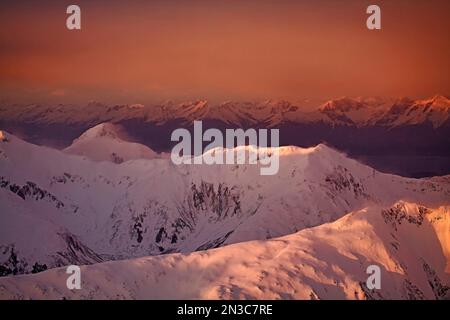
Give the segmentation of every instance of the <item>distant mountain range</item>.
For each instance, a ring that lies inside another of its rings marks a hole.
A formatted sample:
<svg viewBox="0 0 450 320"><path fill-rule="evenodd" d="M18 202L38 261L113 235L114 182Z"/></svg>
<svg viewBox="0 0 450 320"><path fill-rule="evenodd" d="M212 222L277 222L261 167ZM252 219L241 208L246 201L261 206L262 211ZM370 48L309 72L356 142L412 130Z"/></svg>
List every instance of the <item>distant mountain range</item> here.
<svg viewBox="0 0 450 320"><path fill-rule="evenodd" d="M70 105L16 105L4 104L0 106L0 114L3 121L12 121L46 125L57 124L90 125L105 122L111 122L115 123L131 120L140 120L159 125L163 125L175 120L188 124L195 120L219 121L234 126L264 125L269 128L287 123L311 123L320 122L334 125L365 126L378 126L392 127L404 125L418 125L427 123L436 128L449 125L450 117L450 100L446 97L438 95L429 99L421 100L413 100L406 98L396 100L377 98L351 98L345 97L328 101L312 111L308 111L300 106L284 100L270 100L259 102L228 102L212 105L205 100L201 100L181 103L167 102L163 104L147 105L138 104L109 106L98 102L92 101L84 106Z"/></svg>
<svg viewBox="0 0 450 320"><path fill-rule="evenodd" d="M381 170L416 177L446 174L450 173L450 102L447 97L439 95L425 100L366 98L342 98L329 101L312 111L287 101L271 100L260 102L229 102L213 105L203 100L181 103L168 102L163 104L145 106L140 104L108 106L97 102L91 102L84 106L66 105L0 105L0 127L30 142L62 148L66 148L86 130L102 123L120 124L132 139L158 152L168 152L173 145L170 139L171 132L177 128L182 127L192 130L193 120L202 120L205 129L212 127L223 130L227 128L280 128L280 145L294 145L302 147L310 147L324 142Z"/></svg>

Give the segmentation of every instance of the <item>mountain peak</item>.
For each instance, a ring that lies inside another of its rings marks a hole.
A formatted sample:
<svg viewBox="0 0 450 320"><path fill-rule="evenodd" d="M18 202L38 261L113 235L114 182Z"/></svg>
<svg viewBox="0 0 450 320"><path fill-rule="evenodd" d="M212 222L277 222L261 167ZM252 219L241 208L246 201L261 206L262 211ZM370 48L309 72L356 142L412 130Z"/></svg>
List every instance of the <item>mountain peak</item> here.
<svg viewBox="0 0 450 320"><path fill-rule="evenodd" d="M330 100L326 102L319 107L319 110L323 112L330 111L336 111L347 112L351 110L359 110L365 108L367 105L360 99L355 99L348 97L345 97L347 96L339 98Z"/></svg>
<svg viewBox="0 0 450 320"><path fill-rule="evenodd" d="M204 108L208 106L208 102L209 101L200 99L198 100L186 102L180 104L181 107L191 107L196 109L200 109Z"/></svg>
<svg viewBox="0 0 450 320"><path fill-rule="evenodd" d="M121 125L110 123L101 123L91 128L86 131L78 138L79 140L90 139L94 138L105 137L117 140L127 140L127 135L125 131Z"/></svg>
<svg viewBox="0 0 450 320"><path fill-rule="evenodd" d="M128 108L131 109L141 109L145 108L145 105L137 103L138 104L132 104L128 105Z"/></svg>
<svg viewBox="0 0 450 320"><path fill-rule="evenodd" d="M111 161L118 164L128 160L141 159L152 159L157 157L156 153L148 147L138 143L131 142L125 130L121 125L110 123L101 123L83 133L78 139L75 139L71 146L63 150L67 153L85 156L95 161Z"/></svg>
<svg viewBox="0 0 450 320"><path fill-rule="evenodd" d="M0 142L7 142L9 141L8 136L5 131L0 130Z"/></svg>
<svg viewBox="0 0 450 320"><path fill-rule="evenodd" d="M417 102L418 104L426 106L431 105L432 107L441 108L446 108L450 107L450 99L442 95L435 95L435 96L429 99L423 100L421 100Z"/></svg>

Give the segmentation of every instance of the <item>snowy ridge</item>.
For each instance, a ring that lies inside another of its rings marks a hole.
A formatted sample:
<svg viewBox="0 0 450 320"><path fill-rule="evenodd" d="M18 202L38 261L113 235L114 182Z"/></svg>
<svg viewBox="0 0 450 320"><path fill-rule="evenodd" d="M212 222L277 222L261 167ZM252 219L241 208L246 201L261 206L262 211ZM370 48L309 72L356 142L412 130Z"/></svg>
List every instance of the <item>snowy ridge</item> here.
<svg viewBox="0 0 450 320"><path fill-rule="evenodd" d="M221 248L188 254L175 254L104 263L82 267L82 289L70 291L65 286L67 276L64 268L47 271L36 275L0 278L0 299L231 299L446 299L450 298L449 251L450 206L429 208L412 203L399 202L390 207L368 207L348 214L336 221L280 238L269 240L245 242ZM367 278L366 267L375 264L381 268L381 290L369 290L365 283Z"/></svg>
<svg viewBox="0 0 450 320"><path fill-rule="evenodd" d="M450 196L450 181L449 177L428 179L410 179L380 173L324 145L306 149L295 147L280 147L280 172L274 176L260 176L259 165L186 165L176 166L168 159L147 159L133 160L117 164L107 161L97 162L48 148L33 145L5 132L0 146L0 245L7 249L0 252L0 266L5 267L3 275L33 272L35 263L52 268L61 265L58 253L70 250L70 243L58 241L61 233L73 235L79 243L78 248L64 263L95 262L99 257L103 260L130 258L174 252L189 252L214 248L245 241L268 239L294 233L301 230L337 220L347 213L371 206L389 206L400 200L405 200L434 208L448 203ZM10 259L27 265L15 272ZM29 245L28 234L39 244L39 251ZM34 221L32 234L29 221ZM12 247L15 258L11 258Z"/></svg>
<svg viewBox="0 0 450 320"><path fill-rule="evenodd" d="M378 117L384 113L389 102L378 98L369 99L359 98L354 99L347 97L343 97L337 99L331 100L319 107L319 112L326 117L322 120L334 126L339 125L346 125L365 126L373 119Z"/></svg>
<svg viewBox="0 0 450 320"><path fill-rule="evenodd" d="M449 122L450 116L450 98L438 95L430 99L412 101L407 99L401 100L392 105L387 112L372 120L373 123L391 127L396 127L404 125L416 125L424 123L430 123L435 129Z"/></svg>
<svg viewBox="0 0 450 320"><path fill-rule="evenodd" d="M47 106L43 105L0 105L0 118L7 122L13 122L45 125L56 124L78 125L82 124L91 126L99 123L108 122L118 123L133 120L141 120L152 124L160 125L173 121L181 121L181 123L191 123L195 120L212 120L237 126L250 125L263 125L271 127L285 123L326 123L335 126L339 125L362 126L379 126L393 127L397 126L430 123L436 128L448 124L450 115L450 100L446 97L439 94L429 99L421 100L402 99L398 100L377 98L354 98L344 97L331 100L326 102L313 111L309 111L300 104L282 100L250 101L246 102L230 101L216 104L212 104L205 100L190 101L181 103L175 103L171 101L159 104L145 105L137 104L108 106L97 102L91 102L84 106L66 105Z"/></svg>
<svg viewBox="0 0 450 320"><path fill-rule="evenodd" d="M129 139L123 127L119 125L110 123L102 123L88 130L78 138L68 147L64 149L65 153L84 156L95 161L111 161L115 163L120 163L131 160L140 159L153 159L159 156L155 152L146 146L141 144L127 141Z"/></svg>
<svg viewBox="0 0 450 320"><path fill-rule="evenodd" d="M74 141L79 143L79 141L92 139L106 137L111 139L120 140L127 140L129 139L126 132L123 127L117 124L107 123L102 123L88 130L82 134L79 138Z"/></svg>

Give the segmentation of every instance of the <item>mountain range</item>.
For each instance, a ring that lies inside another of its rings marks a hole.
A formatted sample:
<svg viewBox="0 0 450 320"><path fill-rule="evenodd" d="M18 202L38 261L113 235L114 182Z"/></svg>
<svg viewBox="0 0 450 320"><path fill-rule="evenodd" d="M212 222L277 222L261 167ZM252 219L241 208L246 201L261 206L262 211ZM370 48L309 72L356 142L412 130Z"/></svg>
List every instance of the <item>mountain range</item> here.
<svg viewBox="0 0 450 320"><path fill-rule="evenodd" d="M70 105L12 105L2 102L0 114L4 120L48 125L61 123L72 124L97 124L103 122L119 122L138 119L151 123L162 125L174 120L178 120L187 123L197 120L205 120L218 121L236 126L260 125L264 124L268 127L273 127L288 122L299 123L320 122L341 125L369 126L376 125L390 127L428 123L435 128L449 125L450 115L450 100L446 97L439 94L431 98L422 100L415 100L407 98L396 99L370 98L354 98L344 97L327 101L314 110L310 110L286 100L269 100L258 102L236 102L230 101L212 105L207 100L201 100L178 103L170 101L160 104L144 105L140 104L120 105L109 106L95 101L89 102L86 106Z"/></svg>
<svg viewBox="0 0 450 320"><path fill-rule="evenodd" d="M62 149L66 148L85 131L99 124L107 122L122 126L132 140L147 146L157 152L169 152L175 143L170 140L171 133L178 128L193 130L193 121L202 119L204 129L215 128L223 131L228 128L276 128L280 130L280 145L293 145L301 147L311 147L324 142L333 147L381 171L413 177L420 177L450 174L450 101L447 97L438 95L428 99L418 100L408 99L358 98L345 97L328 101L313 110L307 109L298 104L282 100L270 100L259 102L226 102L218 104L212 104L204 100L180 103L170 102L155 104L106 105L98 102L91 102L84 106L74 105L17 105L4 103L0 104L0 127L32 143L50 146Z"/></svg>
<svg viewBox="0 0 450 320"><path fill-rule="evenodd" d="M280 169L276 176L260 176L259 165L174 165L169 158L131 140L123 126L104 122L85 132L64 150L31 144L3 130L0 135L0 274L0 298L252 298L441 299L449 297L449 222L450 176L419 179L407 178L379 172L324 144L306 148L291 146L279 147ZM71 292L65 286L65 266L70 264L83 265L83 290ZM380 265L383 279L381 291L369 290L365 285L367 265ZM259 152L254 147L246 146L247 152Z"/></svg>
<svg viewBox="0 0 450 320"><path fill-rule="evenodd" d="M450 252L448 237L449 222L449 206L432 209L405 202L400 202L389 208L369 207L359 211L349 213L337 221L301 231L281 238L240 243L221 248L187 254L175 254L96 264L81 267L83 283L81 290L68 290L65 286L67 275L64 267L29 276L0 278L0 298L15 299L237 299L364 299L372 300L385 299L407 299L412 300L435 299L450 299ZM374 264L379 265L382 271L381 286L379 290L369 289L366 284L366 268Z"/></svg>

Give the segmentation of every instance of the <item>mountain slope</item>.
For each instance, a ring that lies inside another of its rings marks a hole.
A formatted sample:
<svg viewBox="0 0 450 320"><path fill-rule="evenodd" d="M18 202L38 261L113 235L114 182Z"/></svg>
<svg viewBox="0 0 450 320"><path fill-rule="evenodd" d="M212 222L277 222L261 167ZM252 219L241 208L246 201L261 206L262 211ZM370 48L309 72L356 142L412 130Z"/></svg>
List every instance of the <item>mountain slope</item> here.
<svg viewBox="0 0 450 320"><path fill-rule="evenodd" d="M48 268L73 264L89 264L104 261L102 257L82 243L79 238L64 227L53 222L51 217L61 213L53 204L51 199L42 198L43 203L37 212L36 207L18 197L13 193L0 192L0 206L1 210L0 219L1 230L0 235L0 276L12 275L25 273L42 271ZM41 190L34 189L36 199L41 197ZM24 191L23 197L29 196ZM0 183L4 186L4 179Z"/></svg>
<svg viewBox="0 0 450 320"><path fill-rule="evenodd" d="M95 161L111 161L115 163L120 163L126 161L137 159L152 159L157 157L157 154L152 150L146 146L136 143L127 141L128 138L125 131L122 126L116 124L106 123L102 123L88 130L73 142L70 146L64 149L65 153L84 156Z"/></svg>
<svg viewBox="0 0 450 320"><path fill-rule="evenodd" d="M395 127L412 125L431 124L435 129L449 123L450 115L450 98L438 95L429 99L413 101L408 99L401 100L395 103L383 114L378 117L374 117L371 121L375 124L390 127Z"/></svg>
<svg viewBox="0 0 450 320"><path fill-rule="evenodd" d="M390 208L370 207L351 213L336 221L280 238L270 240L246 242L216 249L188 254L174 254L98 264L81 268L82 289L70 291L66 287L67 275L64 268L56 269L30 276L9 277L0 279L0 298L5 299L214 299L441 299L450 298L450 244L448 236L450 225L450 207L428 208L411 203L399 202ZM369 265L378 265L381 271L381 289L368 289L366 285L366 270Z"/></svg>
<svg viewBox="0 0 450 320"><path fill-rule="evenodd" d="M260 165L175 165L168 159L134 160L118 164L110 162L95 162L48 148L35 146L5 132L6 140L0 141L0 212L5 221L14 216L51 221L51 233L37 227L35 231L41 238L39 256L32 255L25 241L20 241L7 231L8 223L0 225L0 244L9 248L14 245L16 255L30 266L37 262L46 264L49 268L59 266L59 260L54 260L55 252L65 250L65 244L55 249L52 244L60 229L73 235L96 256L112 259L128 258L174 252L192 252L250 240L261 240L290 234L300 230L336 220L345 214L372 205L388 206L401 199L433 207L447 203L450 196L449 178L429 179L408 179L380 173L324 145L311 148L283 147L278 149L280 156L280 172L273 176L260 176ZM27 223L15 222L16 234L28 234ZM250 147L248 152L257 152ZM29 268L23 272L33 271Z"/></svg>
<svg viewBox="0 0 450 320"><path fill-rule="evenodd" d="M333 126L343 125L350 126L358 126L358 127L367 125L370 120L377 117L378 115L382 114L389 102L383 100L378 98L368 99L359 98L355 99L344 97L343 98L335 99L329 101L323 104L318 110L324 117L323 121L328 123Z"/></svg>

